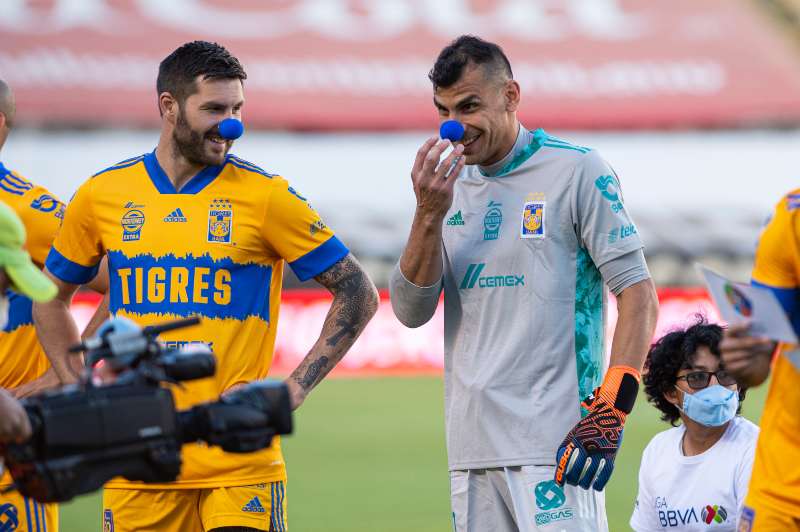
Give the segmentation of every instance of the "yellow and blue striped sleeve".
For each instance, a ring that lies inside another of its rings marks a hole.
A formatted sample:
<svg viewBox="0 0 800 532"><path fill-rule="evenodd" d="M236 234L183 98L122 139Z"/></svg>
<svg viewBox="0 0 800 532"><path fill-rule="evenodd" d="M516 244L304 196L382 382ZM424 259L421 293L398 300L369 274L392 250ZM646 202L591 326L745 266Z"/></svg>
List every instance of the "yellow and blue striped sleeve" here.
<svg viewBox="0 0 800 532"><path fill-rule="evenodd" d="M265 218L262 227L262 235L274 251L287 262L297 277L302 281L310 279L324 272L347 255L350 251L334 234L332 230L324 223L317 212L311 207L306 199L298 193L282 178L277 178L268 200Z"/></svg>
<svg viewBox="0 0 800 532"><path fill-rule="evenodd" d="M93 211L91 193L93 180L89 180L80 187L66 208L62 225L53 243L45 264L48 270L55 276L65 282L73 284L85 284L95 277L104 252Z"/></svg>

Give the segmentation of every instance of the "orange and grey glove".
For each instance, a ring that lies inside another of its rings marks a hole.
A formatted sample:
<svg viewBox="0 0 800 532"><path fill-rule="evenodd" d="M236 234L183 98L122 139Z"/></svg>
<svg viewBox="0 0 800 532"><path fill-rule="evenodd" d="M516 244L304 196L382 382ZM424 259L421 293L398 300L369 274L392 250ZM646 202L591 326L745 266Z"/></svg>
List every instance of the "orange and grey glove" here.
<svg viewBox="0 0 800 532"><path fill-rule="evenodd" d="M589 412L566 436L557 451L555 480L559 485L570 484L586 489L592 487L598 491L603 490L611 476L615 458L621 444L624 425L627 416L632 410L638 391L640 375L636 369L626 366L614 366L609 368L602 385L593 392L581 405Z"/></svg>

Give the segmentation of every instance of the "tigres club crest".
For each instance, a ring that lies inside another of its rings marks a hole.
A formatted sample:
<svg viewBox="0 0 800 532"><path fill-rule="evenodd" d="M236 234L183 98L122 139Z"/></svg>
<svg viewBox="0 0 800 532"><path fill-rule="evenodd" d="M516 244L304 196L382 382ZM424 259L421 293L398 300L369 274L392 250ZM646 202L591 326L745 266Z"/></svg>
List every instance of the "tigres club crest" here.
<svg viewBox="0 0 800 532"><path fill-rule="evenodd" d="M103 513L103 532L114 532L114 522L113 517L112 510L106 508Z"/></svg>
<svg viewBox="0 0 800 532"><path fill-rule="evenodd" d="M207 238L208 242L217 243L230 243L232 230L232 206L230 200L226 199L214 199L210 206L208 221L208 231Z"/></svg>
<svg viewBox="0 0 800 532"><path fill-rule="evenodd" d="M531 194L526 200L523 210L520 237L523 238L545 238L545 212L546 204L543 194Z"/></svg>

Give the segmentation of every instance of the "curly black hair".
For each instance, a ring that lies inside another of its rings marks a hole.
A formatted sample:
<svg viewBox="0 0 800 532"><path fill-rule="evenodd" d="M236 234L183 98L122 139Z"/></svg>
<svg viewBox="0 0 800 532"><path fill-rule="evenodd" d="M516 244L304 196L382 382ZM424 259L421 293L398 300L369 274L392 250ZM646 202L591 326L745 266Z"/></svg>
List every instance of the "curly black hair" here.
<svg viewBox="0 0 800 532"><path fill-rule="evenodd" d="M510 62L500 46L471 35L462 35L451 43L441 51L433 67L429 73L429 79L433 83L434 89L450 87L458 81L469 64L484 65L491 75L501 74L509 78L513 77Z"/></svg>
<svg viewBox="0 0 800 532"><path fill-rule="evenodd" d="M685 330L676 330L665 335L652 345L647 355L643 377L644 389L648 399L662 414L661 419L675 426L680 418L679 409L667 400L663 394L674 389L679 370L691 368L694 356L699 347L706 346L715 357L720 358L719 346L724 331L719 325L709 324L703 316L698 316L697 321ZM739 392L740 404L745 396L745 389L740 388Z"/></svg>

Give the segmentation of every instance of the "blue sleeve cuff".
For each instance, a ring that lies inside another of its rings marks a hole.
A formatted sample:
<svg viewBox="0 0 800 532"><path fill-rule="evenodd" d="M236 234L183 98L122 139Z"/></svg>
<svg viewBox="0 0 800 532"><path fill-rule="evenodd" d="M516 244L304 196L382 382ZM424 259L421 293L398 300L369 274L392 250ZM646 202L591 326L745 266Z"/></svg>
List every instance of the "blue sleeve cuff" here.
<svg viewBox="0 0 800 532"><path fill-rule="evenodd" d="M347 255L350 250L335 236L332 237L316 248L305 255L288 264L300 281L305 281L314 277L324 272Z"/></svg>
<svg viewBox="0 0 800 532"><path fill-rule="evenodd" d="M85 284L92 280L97 274L99 267L99 263L94 266L84 266L73 262L60 254L55 247L51 247L45 263L46 269L63 282L79 285Z"/></svg>

